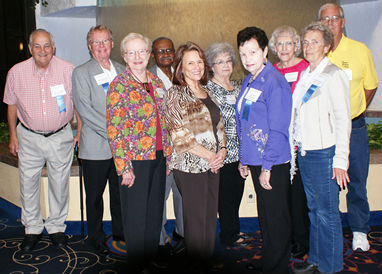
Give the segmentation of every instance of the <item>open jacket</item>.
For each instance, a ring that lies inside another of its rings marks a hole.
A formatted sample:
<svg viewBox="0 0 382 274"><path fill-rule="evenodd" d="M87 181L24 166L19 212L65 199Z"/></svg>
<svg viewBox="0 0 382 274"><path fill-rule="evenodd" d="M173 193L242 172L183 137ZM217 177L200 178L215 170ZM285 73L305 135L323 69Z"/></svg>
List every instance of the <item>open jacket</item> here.
<svg viewBox="0 0 382 274"><path fill-rule="evenodd" d="M207 149L216 153L221 147L225 136L224 127L221 114L216 133L218 140L217 144L214 133L210 114L208 109L201 100L197 98L188 86L182 86L174 85L165 93L164 100L164 111L168 128L170 133L173 146L173 153L171 156L170 169L176 169L184 172L193 173L199 173L204 172L210 169L208 161L189 152L190 149L199 144ZM218 106L214 97L210 98ZM208 92L206 87L202 87Z"/></svg>
<svg viewBox="0 0 382 274"><path fill-rule="evenodd" d="M129 70L125 70L112 81L107 92L106 107L106 115L108 139L118 175L122 175L130 171L132 167L131 160L154 160L156 156L156 128L157 122L156 118L158 110L162 133L163 152L165 156L169 156L171 152L170 137L168 133L163 114L162 98L157 93L163 93L164 88L162 81L147 70L147 74L153 88L156 104L148 93L143 87L135 81Z"/></svg>

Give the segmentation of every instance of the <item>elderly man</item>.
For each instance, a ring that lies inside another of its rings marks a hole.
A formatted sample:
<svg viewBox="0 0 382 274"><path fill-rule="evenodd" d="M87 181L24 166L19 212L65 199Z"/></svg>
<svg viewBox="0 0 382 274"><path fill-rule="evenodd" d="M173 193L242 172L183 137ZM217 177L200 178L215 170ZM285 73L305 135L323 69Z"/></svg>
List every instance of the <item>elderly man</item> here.
<svg viewBox="0 0 382 274"><path fill-rule="evenodd" d="M329 27L334 36L334 44L328 55L330 61L344 70L348 76L350 83L350 101L351 107L352 129L350 144L349 166L348 173L351 181L348 184L347 203L348 213L347 217L349 225L353 232L353 250L366 251L370 248L367 238L367 234L369 230L369 206L367 197L366 186L369 164L369 152L367 131L365 123L364 112L371 101L377 89L378 81L371 52L364 44L346 37L343 33L345 22L343 8L336 4L330 3L322 6L319 11L318 15L320 20Z"/></svg>
<svg viewBox="0 0 382 274"><path fill-rule="evenodd" d="M9 147L12 154L18 157L18 161L22 210L21 221L25 228L25 236L21 246L22 251L31 251L39 240L45 226L53 244L61 248L66 245L65 231L66 227L65 222L68 213L69 187L68 183L73 156L73 146L76 140L73 141L73 133L69 122L73 117L72 88L71 79L72 71L74 66L68 62L53 56L55 47L52 35L44 29L37 29L30 34L29 41L29 50L32 57L15 65L8 73L5 88L4 101L8 106L8 121L10 136ZM44 223L40 212L40 181L41 171L46 163L48 171L49 216ZM20 122L17 126L17 117Z"/></svg>
<svg viewBox="0 0 382 274"><path fill-rule="evenodd" d="M183 246L183 236L184 234L183 229L182 198L175 182L173 174L171 172L166 178L165 201L163 213L163 219L159 245L160 251L167 252L171 252L171 247L168 236L165 229L165 225L167 221L166 214L166 200L168 199L171 188L172 189L173 195L173 201L175 217L175 228L173 232L173 238L177 243L174 248L174 252L180 252ZM152 42L152 56L155 60L156 64L149 69L149 71L158 76L164 84L167 91L172 85L172 76L173 70L172 65L174 61L175 51L173 41L166 37L159 37Z"/></svg>
<svg viewBox="0 0 382 274"><path fill-rule="evenodd" d="M72 78L73 84L73 101L82 121L82 130L79 145L79 157L82 161L86 199L87 226L88 232L88 241L100 255L105 255L109 252L104 231L102 221L104 208L103 207L103 194L108 180L109 182L110 208L112 220L112 227L113 239L116 241L123 240L123 234L118 177L116 171L110 148L107 140L106 125L106 93L110 82L114 79L116 75L123 71L125 67L109 59L114 44L111 31L105 25L99 25L89 29L87 36L87 44L92 57L90 60L74 69Z"/></svg>

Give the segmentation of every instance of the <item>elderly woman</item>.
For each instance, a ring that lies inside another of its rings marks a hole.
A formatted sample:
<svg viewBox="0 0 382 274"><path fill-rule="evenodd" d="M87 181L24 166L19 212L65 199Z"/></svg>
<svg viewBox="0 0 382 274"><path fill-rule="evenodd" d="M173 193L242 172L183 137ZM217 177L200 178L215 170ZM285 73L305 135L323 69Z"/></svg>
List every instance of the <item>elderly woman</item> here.
<svg viewBox="0 0 382 274"><path fill-rule="evenodd" d="M143 262L149 262L156 255L161 227L164 198L166 174L166 156L171 154L170 140L163 116L162 101L158 94L163 93L163 83L146 69L150 55L151 42L148 38L136 33L129 33L121 42L121 54L127 65L127 69L116 77L110 84L107 95L107 101L106 112L108 137L117 172L120 177L120 189L122 213L124 230L124 236L127 242L127 257L129 267L144 268Z"/></svg>
<svg viewBox="0 0 382 274"><path fill-rule="evenodd" d="M212 72L213 78L207 82L207 87L211 94L215 98L222 113L224 126L227 140L226 139L227 155L224 161L224 165L220 170L219 195L218 209L220 225L220 238L222 243L232 246L244 246L248 245L248 236L240 231L239 210L244 188L244 180L240 175L238 168L238 161L239 143L236 131L235 112L235 106L236 100L240 92L239 86L230 80L233 70L233 65L235 61L235 54L231 45L227 43L214 43L206 50L206 58Z"/></svg>
<svg viewBox="0 0 382 274"><path fill-rule="evenodd" d="M349 143L351 128L349 93L349 82L345 73L339 68L331 63L326 56L330 49L333 42L333 36L330 30L322 24L318 22L308 25L303 32L303 50L305 59L309 62L309 67L302 73L301 78L296 87L293 99L293 106L292 121L290 131L292 144L298 147L298 158L301 175L305 190L309 209L309 216L311 224L310 235L310 247L307 262L293 266L296 273L333 273L341 271L343 267L343 248L341 220L339 210L339 189L346 187L349 178L347 172L348 165Z"/></svg>
<svg viewBox="0 0 382 274"><path fill-rule="evenodd" d="M269 47L274 54L281 60L273 66L283 74L291 86L292 94L303 70L309 65L307 61L301 58L297 57L301 51L300 37L295 29L289 26L280 26L274 30L269 42ZM298 168L292 182L290 192L291 213L292 227L292 249L291 251L292 257L299 258L303 257L309 249L309 221L307 203L299 170ZM299 166L297 162L295 166Z"/></svg>
<svg viewBox="0 0 382 274"><path fill-rule="evenodd" d="M213 256L215 242L218 201L219 177L219 170L222 166L227 153L224 128L218 104L210 95L205 85L207 83L208 67L204 53L199 46L190 41L179 47L176 52L174 63L173 87L165 95L165 103L164 110L173 145L173 154L171 155L170 168L173 172L175 180L183 200L184 235L188 257L197 263L204 263Z"/></svg>
<svg viewBox="0 0 382 274"><path fill-rule="evenodd" d="M290 162L290 152L288 128L290 123L292 99L290 87L284 77L267 61L268 47L268 39L264 31L256 27L247 27L239 32L237 36L237 43L242 64L249 74L243 81L240 94L236 104L236 115L237 131L239 138L239 169L242 177L246 178L250 169L256 193L258 214L263 241L262 254L262 261L256 266L266 273L288 273L288 265L290 257L290 244L291 224L289 208ZM250 268L255 267L249 264Z"/></svg>

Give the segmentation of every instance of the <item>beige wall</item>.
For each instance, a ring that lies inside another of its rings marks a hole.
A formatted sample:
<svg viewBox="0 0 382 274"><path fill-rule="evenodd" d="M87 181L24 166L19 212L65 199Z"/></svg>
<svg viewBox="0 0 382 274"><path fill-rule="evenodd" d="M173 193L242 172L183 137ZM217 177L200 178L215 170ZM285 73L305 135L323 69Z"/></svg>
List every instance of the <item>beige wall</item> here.
<svg viewBox="0 0 382 274"><path fill-rule="evenodd" d="M147 36L152 40L160 36L166 36L172 38L176 47L189 40L195 42L205 49L214 42L227 41L236 48L236 36L238 31L248 26L256 26L264 29L269 37L276 27L287 24L293 26L299 31L305 26L317 18L317 11L322 4L329 1L319 0L199 0L140 0L120 1L104 0L102 6L98 8L97 24L104 23L113 30L115 41L115 48L112 57L122 62L120 55L120 40L130 32L137 32ZM240 63L234 69L233 79L242 79L245 75ZM275 61L274 56L270 52L269 56L272 63Z"/></svg>

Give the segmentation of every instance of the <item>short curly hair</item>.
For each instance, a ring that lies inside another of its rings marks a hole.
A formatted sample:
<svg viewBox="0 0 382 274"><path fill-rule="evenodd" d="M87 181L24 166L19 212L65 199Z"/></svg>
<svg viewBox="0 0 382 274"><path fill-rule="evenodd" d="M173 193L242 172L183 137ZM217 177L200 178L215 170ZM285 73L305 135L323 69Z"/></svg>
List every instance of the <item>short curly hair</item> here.
<svg viewBox="0 0 382 274"><path fill-rule="evenodd" d="M222 43L214 43L207 49L205 53L207 61L210 67L212 67L217 56L224 53L228 53L230 56L232 60L232 63L235 64L236 60L236 58L235 53L233 48L230 44L225 42L220 42Z"/></svg>
<svg viewBox="0 0 382 274"><path fill-rule="evenodd" d="M329 51L333 46L333 42L334 40L333 35L330 29L324 24L319 21L317 21L311 23L303 29L302 36L304 38L307 32L310 31L320 31L323 35L324 40L324 44L325 46L329 46Z"/></svg>
<svg viewBox="0 0 382 274"><path fill-rule="evenodd" d="M301 42L299 34L298 34L296 29L292 27L287 25L283 25L283 26L278 27L274 30L268 43L269 47L273 54L277 56L276 49L276 44L278 37L282 34L286 34L292 37L292 39L295 45L294 49L294 53L296 57L297 56L301 53Z"/></svg>

